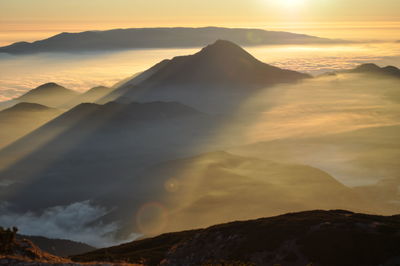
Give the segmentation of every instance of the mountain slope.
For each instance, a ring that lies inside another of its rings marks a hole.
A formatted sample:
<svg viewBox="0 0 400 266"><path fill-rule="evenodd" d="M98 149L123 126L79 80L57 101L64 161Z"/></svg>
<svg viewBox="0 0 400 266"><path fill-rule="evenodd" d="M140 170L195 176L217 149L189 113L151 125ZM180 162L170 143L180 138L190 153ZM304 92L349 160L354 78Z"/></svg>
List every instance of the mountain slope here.
<svg viewBox="0 0 400 266"><path fill-rule="evenodd" d="M134 176L137 171L150 163L169 158L191 154L192 144L203 141L204 137L201 132L213 127L213 121L209 120L208 116L178 103L172 103L155 102L143 104L134 103L130 104L109 103L105 105L89 104L82 104L63 114L0 152L0 179L23 183L5 188L0 187L1 196L19 197L14 202L21 202L25 205L47 206L54 204L63 204L82 197L93 197L102 191L100 187L104 189L111 189L109 176L115 176L114 183L127 177ZM60 189L65 189L76 192L63 195L58 200L54 196L50 202L47 197L36 197L38 193L52 194ZM95 178L97 190L87 191L87 187L92 185ZM38 198L29 203L26 199L32 196ZM71 160L75 162L74 167L70 167ZM193 139L197 134L201 135L198 139ZM58 184L59 188L51 187ZM24 187L28 190L22 193ZM81 187L77 191L77 184Z"/></svg>
<svg viewBox="0 0 400 266"><path fill-rule="evenodd" d="M21 102L7 109L0 111L0 148L1 148L11 143L21 137L29 133L35 129L43 125L47 122L61 114L61 111L38 104Z"/></svg>
<svg viewBox="0 0 400 266"><path fill-rule="evenodd" d="M346 211L338 210L334 211L312 211L288 214L274 217L216 225L205 229L165 234L157 237L137 241L72 257L76 261L94 261L99 260L118 261L122 260L150 265L262 265L266 266L279 265L301 266L306 265L337 266L360 266L397 265L400 261L400 216L378 216L354 213Z"/></svg>
<svg viewBox="0 0 400 266"><path fill-rule="evenodd" d="M215 152L153 165L141 172L135 179L138 184L135 189L136 193L129 197L133 187L124 185L117 189L119 193L113 197L114 204L119 206L121 215L118 219L125 220L129 219L132 208L136 205L140 207L149 202L158 202L167 209L168 217L165 222L157 216L147 225L146 219L137 221L136 225L142 234L151 235L156 233L203 227L218 223L236 220L251 219L259 217L274 215L285 212L313 209L349 208L353 210L370 210L381 211L384 206L374 204L363 200L356 192L340 183L327 173L307 165L278 163L273 161L238 156L223 152ZM129 223L130 229L133 224Z"/></svg>
<svg viewBox="0 0 400 266"><path fill-rule="evenodd" d="M98 87L94 87L85 92L81 94L75 99L74 98L74 102L78 104L80 103L95 102L104 96L110 93L113 89L108 87L102 86L96 86Z"/></svg>
<svg viewBox="0 0 400 266"><path fill-rule="evenodd" d="M105 31L91 31L76 33L62 33L49 38L31 43L25 42L20 42L0 48L0 52L20 54L25 53L48 52L71 52L78 51L111 50L141 48L161 48L184 47L199 47L215 41L218 39L225 39L233 41L243 45L289 44L316 43L336 43L344 41L320 38L312 36L285 32L268 31L256 29L235 29L227 28L207 27L205 28L147 28L117 29Z"/></svg>
<svg viewBox="0 0 400 266"><path fill-rule="evenodd" d="M178 159L230 144L219 141L214 143L213 126L209 121L203 122L198 115L188 116L186 120L176 119L157 120L157 125L143 121L139 123L123 119L119 122L103 124L93 115L102 106L86 104L61 117L0 153L0 162L17 157L22 152L28 153L15 164L0 173L0 179L18 182L0 190L1 200L12 202L17 209L24 211L34 210L39 213L49 207L63 206L91 198L103 207L112 210L101 220L120 224L119 233L123 239L135 231L147 235L163 232L187 229L240 219L249 219L292 211L320 208L349 208L353 210L371 210L382 211L386 206L364 201L356 192L336 181L333 177L322 171L305 165L276 163L276 162L236 156L222 152L210 153L184 159ZM162 206L171 218L165 222L156 218L151 222L146 222L151 216L137 217L134 224L131 219L145 206L154 202ZM47 143L41 139L49 134L46 129L56 130L64 125L75 128L61 133ZM88 119L75 124L74 113L86 110ZM35 150L36 144L41 147Z"/></svg>
<svg viewBox="0 0 400 266"><path fill-rule="evenodd" d="M309 164L326 171L336 177L343 183L351 186L360 191L365 198L373 204L386 202L388 207L382 209L382 214L393 214L400 208L400 194L396 191L400 184L400 166L397 162L400 155L400 125L392 126L380 126L360 129L317 137L293 138L254 143L240 147L233 148L229 151L242 156L248 156L268 160L276 160L284 162L303 164Z"/></svg>
<svg viewBox="0 0 400 266"><path fill-rule="evenodd" d="M41 249L42 246L47 247L53 251L65 248L65 253L74 254L74 251L92 250L94 249L82 244L64 240L52 240L41 237L28 237L17 235L15 231L7 229L0 228L0 265L15 265L36 266L67 265L71 266L92 265L104 265L104 263L97 262L80 264L82 263L73 262L69 259L51 254ZM107 263L107 265L122 265L119 263ZM40 244L40 247L35 243L31 239ZM133 265L124 263L123 265L126 266ZM49 244L54 246L50 247L49 248Z"/></svg>
<svg viewBox="0 0 400 266"><path fill-rule="evenodd" d="M36 88L31 90L25 94L15 99L20 102L25 102L36 103L44 105L51 107L58 107L68 102L78 95L78 93L72 90L66 88L55 83L48 83L41 85Z"/></svg>
<svg viewBox="0 0 400 266"><path fill-rule="evenodd" d="M86 244L78 242L68 240L60 239L52 239L40 236L32 236L20 235L19 238L22 239L26 239L31 241L42 250L49 253L54 255L64 257L84 253L89 252L95 250L95 248Z"/></svg>

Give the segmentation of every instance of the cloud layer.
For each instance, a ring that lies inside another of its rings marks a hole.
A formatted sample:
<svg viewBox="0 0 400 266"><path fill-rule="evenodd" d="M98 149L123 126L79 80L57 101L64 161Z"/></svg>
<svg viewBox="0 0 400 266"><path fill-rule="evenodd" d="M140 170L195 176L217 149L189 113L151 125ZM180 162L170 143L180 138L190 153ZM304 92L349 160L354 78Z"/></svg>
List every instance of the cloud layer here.
<svg viewBox="0 0 400 266"><path fill-rule="evenodd" d="M153 49L149 50L135 50L120 52L98 53L60 54L42 54L22 56L15 56L0 54L0 101L8 100L44 83L55 82L74 90L83 91L95 86L102 85L110 86L123 79L148 68L160 61L167 58L171 58L175 56L195 53L199 49ZM251 47L246 49L261 61L281 67L316 74L328 71L350 68L362 63L373 62L384 65L389 64L400 66L400 49L396 43L390 44L366 44L331 46L273 46Z"/></svg>
<svg viewBox="0 0 400 266"><path fill-rule="evenodd" d="M31 235L38 235L51 238L68 239L86 243L97 247L113 245L118 242L114 240L114 234L118 227L116 222L106 224L96 221L108 213L107 209L93 204L89 201L84 201L75 203L65 206L57 206L49 208L39 214L31 212L27 212L22 214L9 211L6 204L0 205L0 225L6 227L17 226L22 234Z"/></svg>

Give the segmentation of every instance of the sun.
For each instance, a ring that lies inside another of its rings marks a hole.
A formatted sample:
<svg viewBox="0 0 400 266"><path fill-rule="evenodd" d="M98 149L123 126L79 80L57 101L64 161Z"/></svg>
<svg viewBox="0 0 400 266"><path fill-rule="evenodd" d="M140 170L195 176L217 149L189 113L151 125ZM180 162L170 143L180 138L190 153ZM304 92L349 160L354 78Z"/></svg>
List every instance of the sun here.
<svg viewBox="0 0 400 266"><path fill-rule="evenodd" d="M281 3L286 6L296 6L304 3L306 1L304 0L277 0Z"/></svg>

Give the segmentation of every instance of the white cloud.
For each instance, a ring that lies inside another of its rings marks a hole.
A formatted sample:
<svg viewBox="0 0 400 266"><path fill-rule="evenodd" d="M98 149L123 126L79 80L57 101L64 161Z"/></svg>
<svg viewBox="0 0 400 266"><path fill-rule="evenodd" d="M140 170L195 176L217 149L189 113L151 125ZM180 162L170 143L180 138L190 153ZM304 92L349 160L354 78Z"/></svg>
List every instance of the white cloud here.
<svg viewBox="0 0 400 266"><path fill-rule="evenodd" d="M118 243L114 238L115 232L118 228L118 224L114 222L106 224L96 221L109 212L106 208L94 205L89 201L84 201L75 203L65 206L57 206L46 209L40 214L36 214L32 212L27 212L22 214L8 211L6 205L0 206L0 225L6 227L17 226L21 234L32 235L38 235L53 238L68 239L86 243L98 247L109 246ZM133 238L138 236L133 234Z"/></svg>

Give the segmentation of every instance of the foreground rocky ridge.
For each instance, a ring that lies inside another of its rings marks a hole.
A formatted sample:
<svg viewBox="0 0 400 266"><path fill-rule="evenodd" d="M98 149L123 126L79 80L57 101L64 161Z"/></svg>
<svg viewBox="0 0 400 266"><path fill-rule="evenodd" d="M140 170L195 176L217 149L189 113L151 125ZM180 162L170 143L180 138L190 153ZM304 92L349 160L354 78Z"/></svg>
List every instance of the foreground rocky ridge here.
<svg viewBox="0 0 400 266"><path fill-rule="evenodd" d="M307 265L322 266L335 266L340 265L347 266L373 266L378 265L395 266L400 264L400 215L390 216L381 216L362 214L341 210L325 211L318 210L296 213L291 213L274 217L254 220L233 222L214 226L208 228L165 234L152 238L144 239L113 247L101 249L68 258L61 258L42 251L29 240L16 238L2 237L0 248L0 265L138 265L258 265L303 266ZM5 245L4 239L13 240Z"/></svg>
<svg viewBox="0 0 400 266"><path fill-rule="evenodd" d="M107 266L105 265L115 266L119 265L124 266L134 265L133 264L121 263L108 263L96 262L84 263L74 262L67 258L56 256L46 252L37 247L32 241L16 234L17 230L14 227L12 232L10 229L5 230L0 227L0 265L4 265L6 266L13 265L36 266L59 265L72 266L91 265L93 266L98 265Z"/></svg>
<svg viewBox="0 0 400 266"><path fill-rule="evenodd" d="M388 265L400 265L400 216L379 216L354 213L346 211L336 210L334 211L313 211L294 213L273 217L247 221L235 222L214 226L204 229L165 234L154 238L140 240L114 247L103 249L72 257L74 261L90 262L95 260L116 261L124 261L149 265L276 265L294 266L315 265L328 266L347 265L351 266Z"/></svg>

